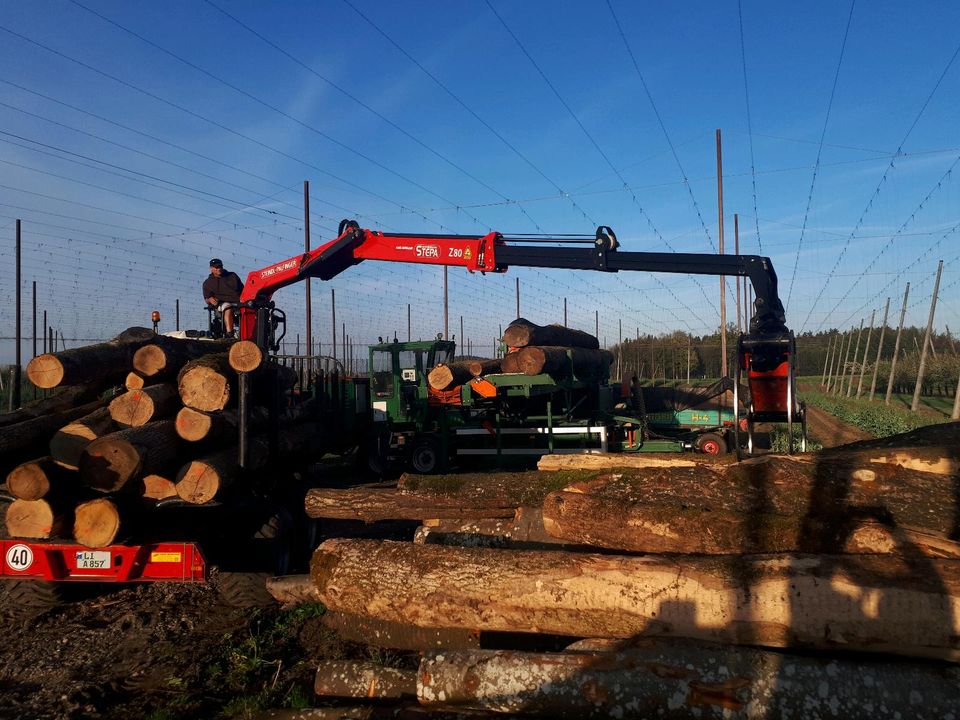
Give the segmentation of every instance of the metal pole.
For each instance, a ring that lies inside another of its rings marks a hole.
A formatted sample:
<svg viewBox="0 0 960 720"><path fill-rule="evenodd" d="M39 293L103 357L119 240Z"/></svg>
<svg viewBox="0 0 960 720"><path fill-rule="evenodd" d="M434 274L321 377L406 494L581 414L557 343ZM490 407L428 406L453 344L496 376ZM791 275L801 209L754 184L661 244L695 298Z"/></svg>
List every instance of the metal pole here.
<svg viewBox="0 0 960 720"><path fill-rule="evenodd" d="M449 318L448 295L448 267L444 265L443 272L443 290L444 322L444 339L449 341Z"/></svg>
<svg viewBox="0 0 960 720"><path fill-rule="evenodd" d="M336 324L337 326L336 314L335 289L331 287L331 303L332 323L331 327L332 329L332 356L335 362L337 358L337 341Z"/></svg>
<svg viewBox="0 0 960 720"><path fill-rule="evenodd" d="M16 284L15 299L15 310L16 314L15 325L15 369L14 378L11 389L12 405L13 410L21 406L21 365L22 361L21 352L21 292L22 288L21 275L21 220L16 218L15 235L15 280Z"/></svg>
<svg viewBox="0 0 960 720"><path fill-rule="evenodd" d="M723 202L722 159L721 130L717 128L716 135L718 207L718 254L724 254L724 225ZM720 276L720 310L721 362L721 377L726 377L728 373L727 362L726 322L725 291L725 276Z"/></svg>
<svg viewBox="0 0 960 720"><path fill-rule="evenodd" d="M461 356L463 355L464 345L463 347L464 339L464 334L463 317L464 316L460 315L460 331L459 340L461 351Z"/></svg>
<svg viewBox="0 0 960 720"><path fill-rule="evenodd" d="M907 281L904 297L894 349L888 380L887 389L885 399L885 404L889 406L891 399L894 380L894 376L900 348L901 338L909 293L910 283Z"/></svg>
<svg viewBox="0 0 960 720"><path fill-rule="evenodd" d="M911 410L915 412L918 411L928 349L931 345L931 335L935 314L941 276L944 261L940 260L938 266L927 324L919 365L915 388L911 405Z"/></svg>
<svg viewBox="0 0 960 720"><path fill-rule="evenodd" d="M687 369L686 378L687 386L690 386L691 362L691 340L688 335L687 360Z"/></svg>
<svg viewBox="0 0 960 720"><path fill-rule="evenodd" d="M567 303L567 299L565 296L564 301L564 327L568 327Z"/></svg>
<svg viewBox="0 0 960 720"><path fill-rule="evenodd" d="M872 401L875 393L878 373L886 327L890 302L889 296L886 300L884 313L877 350L869 395L868 400Z"/></svg>
<svg viewBox="0 0 960 720"><path fill-rule="evenodd" d="M623 353L623 343L622 322L622 318L618 320L619 336L617 377L622 379Z"/></svg>
<svg viewBox="0 0 960 720"><path fill-rule="evenodd" d="M305 303L306 345L309 350L308 352L312 354L313 343L312 342L312 312L311 281L308 276L305 285ZM309 194L309 181L304 179L303 186L304 210L304 243L305 253L309 252L311 248L310 223Z"/></svg>
<svg viewBox="0 0 960 720"><path fill-rule="evenodd" d="M178 297L175 303L175 329L179 331L180 327L180 301Z"/></svg>
<svg viewBox="0 0 960 720"><path fill-rule="evenodd" d="M411 305L409 302L407 305L407 314L408 336L408 342L412 340L412 334Z"/></svg>
<svg viewBox="0 0 960 720"><path fill-rule="evenodd" d="M852 358L852 363L850 367L850 372L849 379L847 384L846 397L851 397L853 380L855 372L855 367L859 354L859 350L862 337L862 332L864 324L864 320L862 317L860 328L858 333L856 346Z"/></svg>
<svg viewBox="0 0 960 720"><path fill-rule="evenodd" d="M822 387L826 382L827 372L828 368L831 358L831 352L833 348L834 341L835 337L831 337L828 342L827 351L825 357L824 369L823 369L821 385Z"/></svg>
<svg viewBox="0 0 960 720"><path fill-rule="evenodd" d="M737 326L738 334L742 333L741 302L740 290L741 288L740 280L739 276L736 280L736 306ZM739 239L738 214L734 213L734 218L735 244L735 254L739 256Z"/></svg>
<svg viewBox="0 0 960 720"><path fill-rule="evenodd" d="M45 309L43 312L43 352L45 355L48 351L47 324L47 312Z"/></svg>
<svg viewBox="0 0 960 720"><path fill-rule="evenodd" d="M595 335L599 340L599 311L595 309Z"/></svg>
<svg viewBox="0 0 960 720"><path fill-rule="evenodd" d="M36 285L35 279L32 283L32 357L37 357L37 308Z"/></svg>
<svg viewBox="0 0 960 720"><path fill-rule="evenodd" d="M863 355L862 357L860 375L856 397L860 399L862 392L866 366L875 318L875 309L871 314L871 319Z"/></svg>
<svg viewBox="0 0 960 720"><path fill-rule="evenodd" d="M520 311L520 284L519 277L515 278L516 294L516 314L517 318L521 318Z"/></svg>

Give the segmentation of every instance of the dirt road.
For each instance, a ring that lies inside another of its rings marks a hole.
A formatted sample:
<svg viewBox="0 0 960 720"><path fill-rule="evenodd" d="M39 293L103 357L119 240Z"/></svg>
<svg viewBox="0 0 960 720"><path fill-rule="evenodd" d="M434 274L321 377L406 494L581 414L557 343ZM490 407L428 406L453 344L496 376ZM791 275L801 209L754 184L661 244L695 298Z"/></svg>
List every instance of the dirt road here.
<svg viewBox="0 0 960 720"><path fill-rule="evenodd" d="M853 426L841 421L834 416L816 407L808 405L807 410L808 434L821 442L825 448L829 448L861 440L871 439L873 436Z"/></svg>

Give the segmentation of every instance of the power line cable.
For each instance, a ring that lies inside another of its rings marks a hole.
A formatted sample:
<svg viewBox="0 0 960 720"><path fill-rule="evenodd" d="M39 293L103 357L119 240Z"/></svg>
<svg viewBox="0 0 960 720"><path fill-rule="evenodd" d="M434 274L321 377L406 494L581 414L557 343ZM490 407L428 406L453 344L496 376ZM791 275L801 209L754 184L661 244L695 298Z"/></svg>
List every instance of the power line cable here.
<svg viewBox="0 0 960 720"><path fill-rule="evenodd" d="M758 209L755 159L754 152L752 120L750 100L743 25L742 0L738 0L738 10L739 30L742 64L748 134L751 171L752 195L758 253L762 255L763 251L760 233L758 214Z"/></svg>

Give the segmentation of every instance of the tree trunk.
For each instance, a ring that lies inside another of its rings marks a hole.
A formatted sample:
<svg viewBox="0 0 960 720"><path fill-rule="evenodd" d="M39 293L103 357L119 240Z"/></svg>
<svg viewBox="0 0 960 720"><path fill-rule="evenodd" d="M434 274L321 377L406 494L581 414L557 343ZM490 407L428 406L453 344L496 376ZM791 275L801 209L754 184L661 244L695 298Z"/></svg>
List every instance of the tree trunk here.
<svg viewBox="0 0 960 720"><path fill-rule="evenodd" d="M237 411L229 410L207 413L184 407L176 415L176 427L178 435L184 440L195 442L202 440L220 441L234 440L238 437L239 417ZM283 410L276 419L278 427L284 427L308 420L315 416L317 411L317 400L308 400ZM255 405L249 408L248 421L248 429L255 431L260 430L270 423L269 409Z"/></svg>
<svg viewBox="0 0 960 720"><path fill-rule="evenodd" d="M960 623L960 563L953 560L883 556L827 556L803 555L630 557L562 552L511 551L358 540L327 540L314 554L311 571L323 602L329 609L426 626L561 634L585 637L631 637L638 634L675 636L726 643L866 651L960 660L960 640L953 629Z"/></svg>
<svg viewBox="0 0 960 720"><path fill-rule="evenodd" d="M16 498L24 500L38 500L44 498L52 493L62 496L64 490L74 487L78 484L76 478L50 457L45 457L19 465L8 474L6 479L8 491Z"/></svg>
<svg viewBox="0 0 960 720"><path fill-rule="evenodd" d="M327 611L323 617L323 624L337 633L343 640L384 648L400 650L419 651L426 649L468 649L480 647L480 633L460 628L433 628L383 620L346 613ZM316 588L311 581L313 592L311 602L320 602Z"/></svg>
<svg viewBox="0 0 960 720"><path fill-rule="evenodd" d="M28 500L16 499L6 509L5 522L8 535L15 538L46 539L62 536L65 529L69 523L70 515L69 508L61 501L51 501L46 499Z"/></svg>
<svg viewBox="0 0 960 720"><path fill-rule="evenodd" d="M232 345L229 351L229 355L228 360L231 367L237 372L252 372L258 369L263 362L264 358L263 352L254 342L247 340L240 340Z"/></svg>
<svg viewBox="0 0 960 720"><path fill-rule="evenodd" d="M478 359L469 361L469 369L471 374L475 377L481 377L485 375L501 373L501 360L497 359Z"/></svg>
<svg viewBox="0 0 960 720"><path fill-rule="evenodd" d="M501 372L507 374L521 372L519 365L519 352L508 352L501 360Z"/></svg>
<svg viewBox="0 0 960 720"><path fill-rule="evenodd" d="M599 349L599 343L596 337L586 332L569 328L555 324L544 326L539 326L524 319L520 318L511 323L504 332L503 341L508 347L523 347L533 345L576 347L590 349Z"/></svg>
<svg viewBox="0 0 960 720"><path fill-rule="evenodd" d="M443 363L439 364L430 371L428 375L428 382L431 387L436 390L447 390L453 387L462 385L473 379L474 375L471 369L471 364L467 362L454 362L447 364Z"/></svg>
<svg viewBox="0 0 960 720"><path fill-rule="evenodd" d="M159 384L137 390L131 390L115 398L109 405L109 412L114 422L121 427L138 427L155 420L162 419L172 414L180 404L180 398L176 388L171 384Z"/></svg>
<svg viewBox="0 0 960 720"><path fill-rule="evenodd" d="M141 346L152 340L157 336L148 328L132 327L123 332L111 341L37 356L31 360L26 369L28 378L39 388L52 388L62 385L95 384L108 380L122 378L130 366L133 353Z"/></svg>
<svg viewBox="0 0 960 720"><path fill-rule="evenodd" d="M320 663L316 673L314 690L317 695L324 698L349 698L390 699L413 698L417 696L417 687L416 672L412 670L403 670L387 667L381 664L348 660L327 660Z"/></svg>
<svg viewBox="0 0 960 720"><path fill-rule="evenodd" d="M106 400L97 400L58 414L49 414L0 428L0 471L7 472L14 465L29 459L47 454L50 437L65 424L83 417L106 405Z"/></svg>
<svg viewBox="0 0 960 720"><path fill-rule="evenodd" d="M831 657L813 657L726 646L647 640L635 648L605 651L569 651L562 653L531 653L501 650L431 651L422 658L418 673L418 699L426 708L437 706L556 718L689 719L702 717L733 718L843 717L847 720L872 720L915 717L947 717L957 700L955 673L920 663L884 658L882 662ZM882 689L883 700L878 702L878 688Z"/></svg>
<svg viewBox="0 0 960 720"><path fill-rule="evenodd" d="M156 474L149 474L143 477L143 497L149 500L157 501L172 497L177 497L176 485L174 481L164 476Z"/></svg>
<svg viewBox="0 0 960 720"><path fill-rule="evenodd" d="M99 498L81 504L76 507L73 531L74 537L79 544L93 548L104 547L112 544L118 535L121 525L121 516L116 504L108 498Z"/></svg>
<svg viewBox="0 0 960 720"><path fill-rule="evenodd" d="M79 466L82 481L90 487L102 492L112 492L122 489L132 480L146 474L159 473L176 466L181 446L172 420L162 420L106 435L90 443L82 454Z"/></svg>
<svg viewBox="0 0 960 720"><path fill-rule="evenodd" d="M237 463L238 453L236 446L194 460L181 467L176 477L177 494L181 499L192 504L204 504L214 499L220 491L233 483L243 472ZM304 460L322 449L321 437L322 429L318 423L306 423L285 430L279 437L278 459L282 462ZM265 467L270 458L269 443L265 435L249 439L247 472Z"/></svg>
<svg viewBox="0 0 960 720"><path fill-rule="evenodd" d="M183 405L202 411L213 411L225 409L236 391L236 374L229 365L227 353L217 353L193 360L184 365L178 374L178 387Z"/></svg>
<svg viewBox="0 0 960 720"><path fill-rule="evenodd" d="M550 346L529 346L519 351L518 363L520 371L527 375L547 373L557 377L567 377L572 373L578 378L595 378L606 375L613 360L613 354L606 350L591 350L580 348L570 348Z"/></svg>
<svg viewBox="0 0 960 720"><path fill-rule="evenodd" d="M554 492L543 503L543 526L551 536L574 543L632 552L724 554L794 552L832 548L835 553L866 554L895 553L909 547L911 551L934 557L960 558L960 543L953 542L944 534L903 527L893 527L850 513L834 518L835 522L810 519L798 514L750 513L720 509L707 510L681 505L665 505L625 501L621 498L566 492Z"/></svg>
<svg viewBox="0 0 960 720"><path fill-rule="evenodd" d="M268 591L275 600L285 606L296 606L320 602L316 587L308 574L301 575L290 575L266 578L266 587Z"/></svg>
<svg viewBox="0 0 960 720"><path fill-rule="evenodd" d="M492 503L425 494L412 495L401 493L391 489L341 489L313 488L306 493L305 506L307 516L314 518L339 519L354 519L369 522L391 519L421 520L427 518L513 518L516 505L503 505L495 499Z"/></svg>
<svg viewBox="0 0 960 720"><path fill-rule="evenodd" d="M138 349L132 359L132 368L145 378L156 377L172 377L189 361L214 353L226 353L232 346L233 340L223 340L215 341L173 338L164 336L155 336L153 342Z"/></svg>
<svg viewBox="0 0 960 720"><path fill-rule="evenodd" d="M621 453L603 454L586 454L547 454L541 457L537 464L538 470L545 471L580 470L595 470L659 468L700 468L706 473L711 472L709 460L704 456L697 456L696 461L687 456L660 456L642 453L638 454Z"/></svg>
<svg viewBox="0 0 960 720"><path fill-rule="evenodd" d="M100 408L60 428L52 437L49 444L50 456L59 464L68 469L77 470L83 450L94 440L101 436L114 431L113 420L107 407Z"/></svg>
<svg viewBox="0 0 960 720"><path fill-rule="evenodd" d="M0 414L0 428L44 416L62 413L70 410L79 405L86 404L97 399L100 393L100 389L94 386L86 385L63 387L50 397L37 399L24 405L19 409L8 413Z"/></svg>

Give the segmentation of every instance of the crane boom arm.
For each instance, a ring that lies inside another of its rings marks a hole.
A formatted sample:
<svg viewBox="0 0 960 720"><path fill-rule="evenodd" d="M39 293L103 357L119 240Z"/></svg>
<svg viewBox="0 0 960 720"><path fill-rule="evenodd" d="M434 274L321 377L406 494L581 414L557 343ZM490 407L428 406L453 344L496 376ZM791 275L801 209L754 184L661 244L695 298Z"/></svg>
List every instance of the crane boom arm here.
<svg viewBox="0 0 960 720"><path fill-rule="evenodd" d="M613 231L609 227L599 226L595 236L507 236L494 232L483 235L416 235L378 232L360 228L354 221L341 221L339 236L320 247L249 273L241 298L241 337L253 339L257 306L268 302L276 290L309 278L331 279L350 267L369 260L463 267L472 272L504 272L511 266L587 270L606 272L639 271L724 276L747 276L753 285L756 301L750 331L766 335L786 332L784 309L777 292L777 276L769 258L755 255L727 255L620 251Z"/></svg>

